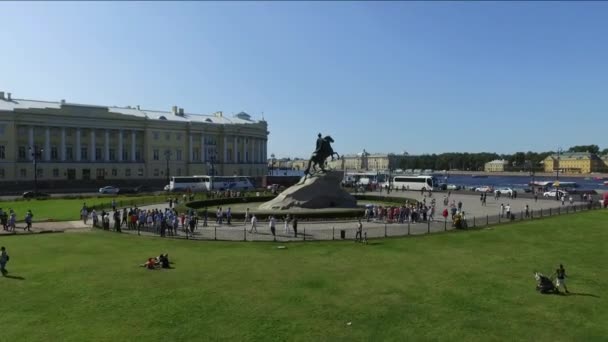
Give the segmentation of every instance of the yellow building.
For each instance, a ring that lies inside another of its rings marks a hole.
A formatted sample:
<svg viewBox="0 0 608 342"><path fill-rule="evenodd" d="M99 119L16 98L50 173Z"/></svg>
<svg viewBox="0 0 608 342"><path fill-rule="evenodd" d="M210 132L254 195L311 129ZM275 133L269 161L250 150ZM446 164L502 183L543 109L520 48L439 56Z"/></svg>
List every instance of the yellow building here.
<svg viewBox="0 0 608 342"><path fill-rule="evenodd" d="M221 111L211 115L193 114L175 106L169 111L147 110L136 107L113 107L70 103L63 100L56 102L16 99L0 91L0 182L33 181L34 161L37 165L37 178L43 182L78 181L144 180L165 179L169 176L208 174L227 175L262 176L266 174L267 122L256 121L243 112L227 118Z"/></svg>
<svg viewBox="0 0 608 342"><path fill-rule="evenodd" d="M581 152L565 152L567 153L562 153L558 156L557 154L551 155L545 158L543 162L545 172L554 172L558 169L564 173L582 173L582 174L594 172L603 172L605 169L605 162L596 155L591 153Z"/></svg>
<svg viewBox="0 0 608 342"><path fill-rule="evenodd" d="M507 160L494 160L484 164L484 168L485 172L503 172L509 169L509 164Z"/></svg>

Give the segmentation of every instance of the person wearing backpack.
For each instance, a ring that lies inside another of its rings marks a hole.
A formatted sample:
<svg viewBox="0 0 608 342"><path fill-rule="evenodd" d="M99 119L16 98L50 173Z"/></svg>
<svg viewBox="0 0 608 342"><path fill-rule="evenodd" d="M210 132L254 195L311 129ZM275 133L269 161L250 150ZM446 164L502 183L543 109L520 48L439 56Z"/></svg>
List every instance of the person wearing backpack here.
<svg viewBox="0 0 608 342"><path fill-rule="evenodd" d="M6 251L6 249L3 245L0 249L0 271L2 274L2 276L6 276L6 275L8 272L5 267L7 262L9 261L9 256Z"/></svg>

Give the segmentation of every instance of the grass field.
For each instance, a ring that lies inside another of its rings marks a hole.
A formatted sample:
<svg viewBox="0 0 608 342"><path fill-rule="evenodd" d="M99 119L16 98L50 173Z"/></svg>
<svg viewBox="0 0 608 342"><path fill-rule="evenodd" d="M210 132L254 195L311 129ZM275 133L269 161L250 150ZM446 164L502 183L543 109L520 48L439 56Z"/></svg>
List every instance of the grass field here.
<svg viewBox="0 0 608 342"><path fill-rule="evenodd" d="M608 276L605 271L608 260L608 211L596 211L496 227L485 230L373 241L368 246L347 242L291 243L281 250L271 243L231 243L167 240L103 232L53 234L3 237L0 243L8 248L11 259L7 267L13 276L24 279L0 278L1 341L203 341L207 340L256 341L382 341L430 340L457 341L605 341L608 336ZM568 284L572 296L540 295L534 289L533 270L549 273L563 262L569 275ZM136 266L148 257L167 251L175 264L172 270L149 271Z"/></svg>
<svg viewBox="0 0 608 342"><path fill-rule="evenodd" d="M80 212L84 202L89 206L95 206L104 205L105 208L111 208L112 199L114 199L119 206L125 206L149 204L166 201L166 195L122 196L113 196L108 195L103 196L84 198L77 198L33 200L0 201L0 208L6 211L13 209L17 214L17 220L22 221L28 209L33 211L34 217L34 221L45 221L50 219L57 221L78 220L80 217Z"/></svg>

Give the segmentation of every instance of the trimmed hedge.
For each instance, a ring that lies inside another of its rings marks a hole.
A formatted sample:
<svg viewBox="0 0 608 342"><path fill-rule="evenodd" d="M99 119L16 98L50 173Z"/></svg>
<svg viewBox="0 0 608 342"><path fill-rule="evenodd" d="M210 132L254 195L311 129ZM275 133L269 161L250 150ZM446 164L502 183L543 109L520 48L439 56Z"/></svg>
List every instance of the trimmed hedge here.
<svg viewBox="0 0 608 342"><path fill-rule="evenodd" d="M380 196L366 195L354 195L354 197L358 200L364 201L365 200L381 202L393 203L397 205L401 205L405 203L407 201L409 201L409 203L417 203L418 201L414 199L403 197Z"/></svg>
<svg viewBox="0 0 608 342"><path fill-rule="evenodd" d="M237 197L223 198L219 198L204 200L194 201L186 203L186 206L192 209L199 209L209 207L213 207L220 206L237 203L263 202L271 201L276 196L258 196L260 197L252 196L247 197Z"/></svg>

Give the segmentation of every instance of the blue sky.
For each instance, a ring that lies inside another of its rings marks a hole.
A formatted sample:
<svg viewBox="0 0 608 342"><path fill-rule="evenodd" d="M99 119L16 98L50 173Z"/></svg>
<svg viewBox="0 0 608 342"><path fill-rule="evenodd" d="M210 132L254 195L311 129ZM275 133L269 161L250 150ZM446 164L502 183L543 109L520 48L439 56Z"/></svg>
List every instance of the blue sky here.
<svg viewBox="0 0 608 342"><path fill-rule="evenodd" d="M595 144L608 148L608 3L602 2L426 2L243 2L212 3L202 2L104 2L20 3L0 2L0 90L13 92L14 97L110 105L140 105L145 108L169 110L173 104L198 113L245 111L259 119L263 112L270 131L268 152L279 156L306 157L313 148L317 132L334 136L334 149L341 153L407 151L411 153L544 151L579 144Z"/></svg>

